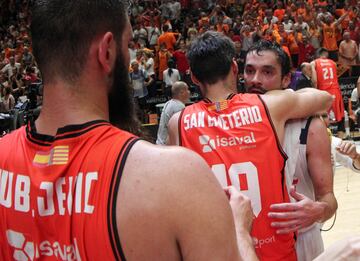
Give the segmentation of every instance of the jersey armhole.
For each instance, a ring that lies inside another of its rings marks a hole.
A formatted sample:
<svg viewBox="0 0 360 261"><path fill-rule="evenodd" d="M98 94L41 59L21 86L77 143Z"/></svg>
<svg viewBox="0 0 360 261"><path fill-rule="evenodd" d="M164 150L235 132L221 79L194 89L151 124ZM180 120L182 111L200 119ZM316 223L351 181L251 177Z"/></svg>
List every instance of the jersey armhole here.
<svg viewBox="0 0 360 261"><path fill-rule="evenodd" d="M117 227L116 215L117 197L120 184L127 157L131 149L136 142L141 139L135 137L131 137L126 141L121 150L117 158L111 180L109 193L108 197L107 216L107 220L109 237L115 260L119 260L124 261L126 260L125 255L122 248L120 238Z"/></svg>
<svg viewBox="0 0 360 261"><path fill-rule="evenodd" d="M186 108L184 108L180 113L178 120L178 136L179 146L182 146L182 141L181 136L182 138L181 132L182 126L181 122L182 124L182 119L184 112Z"/></svg>
<svg viewBox="0 0 360 261"><path fill-rule="evenodd" d="M306 145L307 143L309 128L310 125L313 118L314 117L309 117L306 122L306 123L305 127L301 129L300 138L299 136L300 142L301 145Z"/></svg>

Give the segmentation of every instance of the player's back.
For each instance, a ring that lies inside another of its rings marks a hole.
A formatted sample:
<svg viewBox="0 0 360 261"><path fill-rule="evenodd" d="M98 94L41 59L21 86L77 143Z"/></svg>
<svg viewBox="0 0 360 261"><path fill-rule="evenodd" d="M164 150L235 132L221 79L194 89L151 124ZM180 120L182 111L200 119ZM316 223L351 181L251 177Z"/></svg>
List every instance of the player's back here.
<svg viewBox="0 0 360 261"><path fill-rule="evenodd" d="M317 80L317 84L319 89L322 90L327 90L339 88L337 77L337 71L336 64L332 61L333 60L320 58L315 60L315 65Z"/></svg>
<svg viewBox="0 0 360 261"><path fill-rule="evenodd" d="M31 260L35 257L63 260L88 259L97 260L106 260L121 259L121 247L118 240L116 221L116 196L127 153L137 139L132 135L116 128L104 121L94 121L81 125L72 125L59 129L55 137L35 133L34 125L30 124L4 137L0 142L0 260L7 260L14 259L21 260Z"/></svg>
<svg viewBox="0 0 360 261"><path fill-rule="evenodd" d="M219 182L224 186L233 185L245 194L250 197L256 218L254 221L252 235L255 239L257 253L262 260L278 260L283 259L292 260L295 256L293 235L278 236L270 225L270 221L267 215L270 205L276 202L288 202L285 183L284 170L286 155L282 150L266 107L262 100L259 96L250 94L237 94L224 101L213 103L209 101L203 101L185 108L179 119L180 139L180 144L197 152L204 158L212 169Z"/></svg>

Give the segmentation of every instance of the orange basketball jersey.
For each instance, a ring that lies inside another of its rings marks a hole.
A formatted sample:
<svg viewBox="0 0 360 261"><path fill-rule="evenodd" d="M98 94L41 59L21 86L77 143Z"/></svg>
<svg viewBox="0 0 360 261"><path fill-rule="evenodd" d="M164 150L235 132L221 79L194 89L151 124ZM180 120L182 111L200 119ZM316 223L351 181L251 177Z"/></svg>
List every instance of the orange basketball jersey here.
<svg viewBox="0 0 360 261"><path fill-rule="evenodd" d="M335 97L331 109L335 113L336 121L340 121L344 116L344 105L340 87L338 82L337 69L336 63L330 59L319 58L315 60L315 66L317 78L317 83L318 89L326 91Z"/></svg>
<svg viewBox="0 0 360 261"><path fill-rule="evenodd" d="M36 259L57 260L124 260L116 223L116 205L117 195L123 169L127 155L132 146L138 140L132 135L113 127L110 123L98 120L81 125L67 126L58 130L56 136L49 136L36 133L34 123L13 132L0 140L0 260L32 260Z"/></svg>
<svg viewBox="0 0 360 261"><path fill-rule="evenodd" d="M223 187L233 185L251 199L253 209L256 217L253 224L252 235L256 244L256 252L261 260L296 260L293 234L283 235L277 235L270 225L271 220L267 217L270 205L275 203L290 202L285 185L284 167L287 156L282 150L273 127L267 108L259 96L252 94L237 94L224 101L213 103L209 101L202 101L184 109L179 120L180 144L197 152L207 161L217 179Z"/></svg>

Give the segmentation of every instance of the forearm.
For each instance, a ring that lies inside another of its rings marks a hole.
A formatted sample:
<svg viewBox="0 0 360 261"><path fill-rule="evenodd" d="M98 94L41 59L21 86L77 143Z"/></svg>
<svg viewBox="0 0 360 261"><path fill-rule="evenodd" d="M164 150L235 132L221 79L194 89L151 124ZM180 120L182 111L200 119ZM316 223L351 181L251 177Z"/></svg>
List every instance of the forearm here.
<svg viewBox="0 0 360 261"><path fill-rule="evenodd" d="M244 260L257 261L258 259L257 255L256 255L252 239L250 235L247 231L241 231L237 229L236 228L237 242L237 243L240 255L242 260Z"/></svg>
<svg viewBox="0 0 360 261"><path fill-rule="evenodd" d="M303 104L309 106L308 109L313 111L313 114L320 114L327 111L330 107L333 101L332 97L328 92L319 90L314 88L304 88L297 91L295 92L300 93L303 95L307 95L307 98L302 99L302 101L306 101L306 104ZM302 106L303 109L307 108L304 106Z"/></svg>
<svg viewBox="0 0 360 261"><path fill-rule="evenodd" d="M317 208L319 210L318 215L317 222L321 222L322 223L329 219L333 216L337 209L338 205L337 206L337 201L335 197L333 192L330 192L320 198L315 202L316 206L316 210Z"/></svg>

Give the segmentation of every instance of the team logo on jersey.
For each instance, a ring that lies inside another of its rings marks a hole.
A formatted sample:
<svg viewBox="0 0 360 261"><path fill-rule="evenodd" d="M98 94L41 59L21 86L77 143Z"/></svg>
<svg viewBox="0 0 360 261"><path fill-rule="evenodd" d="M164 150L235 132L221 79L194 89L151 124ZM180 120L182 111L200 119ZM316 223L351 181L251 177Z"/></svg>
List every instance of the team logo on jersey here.
<svg viewBox="0 0 360 261"><path fill-rule="evenodd" d="M11 230L7 230L6 232L7 240L10 246L14 248L14 251L13 256L14 260L21 261L34 260L35 256L35 250L34 243L26 240L24 234Z"/></svg>
<svg viewBox="0 0 360 261"><path fill-rule="evenodd" d="M54 148L47 152L42 152L38 151L35 155L34 159L33 160L33 164L37 166L44 167L52 165L64 165L68 163L69 157L69 146L55 146Z"/></svg>
<svg viewBox="0 0 360 261"><path fill-rule="evenodd" d="M255 144L256 142L255 136L253 132L248 133L250 134L244 136L238 137L234 136L228 137L222 137L218 135L217 135L213 138L207 135L203 135L199 136L199 141L202 146L203 146L202 151L204 153L208 153L213 151L217 149L218 148L230 147L239 146L244 147L248 145Z"/></svg>
<svg viewBox="0 0 360 261"><path fill-rule="evenodd" d="M202 146L203 144L203 150L202 148L203 153L206 153L211 152L216 149L215 140L211 139L210 137L206 135L201 135L203 136L199 136L199 141Z"/></svg>
<svg viewBox="0 0 360 261"><path fill-rule="evenodd" d="M49 240L45 240L37 244L26 239L24 234L13 230L8 229L6 233L8 243L14 250L13 255L13 259L17 261L30 261L38 259L41 257L54 257L54 259L68 261L81 260L79 249L77 243L77 241L74 237L72 245L64 245L59 242L50 242Z"/></svg>

